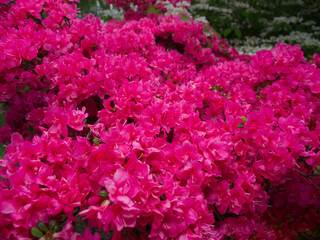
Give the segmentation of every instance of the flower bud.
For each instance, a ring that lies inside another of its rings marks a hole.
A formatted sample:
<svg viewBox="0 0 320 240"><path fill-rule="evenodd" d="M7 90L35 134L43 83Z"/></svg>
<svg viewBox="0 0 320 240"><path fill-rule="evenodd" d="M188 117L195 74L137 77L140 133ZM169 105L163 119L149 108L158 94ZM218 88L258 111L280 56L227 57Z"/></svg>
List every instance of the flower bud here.
<svg viewBox="0 0 320 240"><path fill-rule="evenodd" d="M106 191L100 191L99 194L100 197L105 198L109 196L108 192Z"/></svg>

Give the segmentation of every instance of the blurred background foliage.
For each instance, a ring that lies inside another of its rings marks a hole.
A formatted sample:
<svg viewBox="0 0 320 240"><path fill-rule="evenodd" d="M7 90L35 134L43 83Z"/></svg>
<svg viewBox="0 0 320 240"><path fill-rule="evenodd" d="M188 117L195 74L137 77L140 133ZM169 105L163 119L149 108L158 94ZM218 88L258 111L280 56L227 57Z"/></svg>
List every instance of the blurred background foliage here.
<svg viewBox="0 0 320 240"><path fill-rule="evenodd" d="M232 46L236 46L240 52L248 53L252 54L256 51L262 49L269 49L274 46L279 41L292 45L299 44L303 50L307 58L316 52L320 52L320 0L226 0L192 0L191 12L194 16L198 15L205 16L209 23L222 37L227 39Z"/></svg>
<svg viewBox="0 0 320 240"><path fill-rule="evenodd" d="M80 11L80 16L81 18L85 17L86 14L93 14L98 17L99 17L105 22L113 18L118 20L122 19L122 17L123 13L121 9L114 8L113 6L106 3L106 0L80 0L80 1L77 5L81 12Z"/></svg>
<svg viewBox="0 0 320 240"><path fill-rule="evenodd" d="M85 14L93 14L97 16L99 16L100 15L102 10L107 9L108 5L105 0L80 0L80 3L79 1L78 6L81 12L81 17L84 17Z"/></svg>
<svg viewBox="0 0 320 240"><path fill-rule="evenodd" d="M189 10L193 17L204 20L211 25L220 36L227 39L231 45L236 47L240 53L252 54L262 49L269 49L276 45L279 41L292 45L299 44L306 56L308 58L316 52L320 52L320 0L191 0L191 6ZM123 15L122 11L107 4L105 0L81 0L78 6L81 12L80 18L87 14L91 13L107 21L112 18L122 19Z"/></svg>

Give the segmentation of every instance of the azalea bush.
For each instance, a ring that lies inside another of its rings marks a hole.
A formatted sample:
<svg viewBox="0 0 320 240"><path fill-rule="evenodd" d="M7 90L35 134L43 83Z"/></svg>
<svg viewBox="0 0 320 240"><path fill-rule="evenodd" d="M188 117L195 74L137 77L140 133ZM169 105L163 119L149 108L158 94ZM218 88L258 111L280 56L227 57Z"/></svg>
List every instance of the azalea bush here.
<svg viewBox="0 0 320 240"><path fill-rule="evenodd" d="M76 1L62 0L2 0L0 12L0 86L1 90L0 101L4 102L8 109L0 131L6 153L0 161L0 239L7 239L202 239L319 239L320 223L320 166L320 59L318 53L308 62L299 47L279 43L274 49L258 52L254 56L241 55L224 40L219 38L210 26L193 20L190 16L183 13L188 5L177 0L168 2L112 0L108 2L125 9L124 21L111 20L105 23L92 15L78 20ZM181 10L178 15L168 14L173 7Z"/></svg>

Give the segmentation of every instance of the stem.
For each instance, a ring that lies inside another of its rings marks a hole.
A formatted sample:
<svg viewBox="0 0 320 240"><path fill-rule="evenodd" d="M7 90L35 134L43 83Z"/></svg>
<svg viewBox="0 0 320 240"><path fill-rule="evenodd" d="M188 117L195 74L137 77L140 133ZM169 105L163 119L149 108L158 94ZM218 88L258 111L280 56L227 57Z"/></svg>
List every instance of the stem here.
<svg viewBox="0 0 320 240"><path fill-rule="evenodd" d="M320 187L319 187L309 179L310 176L296 169L295 170L295 171L302 175L316 188L320 191Z"/></svg>
<svg viewBox="0 0 320 240"><path fill-rule="evenodd" d="M91 136L91 129L86 136L87 139L89 140Z"/></svg>
<svg viewBox="0 0 320 240"><path fill-rule="evenodd" d="M320 177L314 176L315 175L310 175L309 177L320 181Z"/></svg>
<svg viewBox="0 0 320 240"><path fill-rule="evenodd" d="M305 177L308 177L308 175L296 169L294 170Z"/></svg>
<svg viewBox="0 0 320 240"><path fill-rule="evenodd" d="M315 187L320 191L320 187L319 187L314 183L307 177L307 180Z"/></svg>
<svg viewBox="0 0 320 240"><path fill-rule="evenodd" d="M221 221L224 219L223 217L218 211L215 205L214 208L215 217L216 215L218 219L216 220Z"/></svg>

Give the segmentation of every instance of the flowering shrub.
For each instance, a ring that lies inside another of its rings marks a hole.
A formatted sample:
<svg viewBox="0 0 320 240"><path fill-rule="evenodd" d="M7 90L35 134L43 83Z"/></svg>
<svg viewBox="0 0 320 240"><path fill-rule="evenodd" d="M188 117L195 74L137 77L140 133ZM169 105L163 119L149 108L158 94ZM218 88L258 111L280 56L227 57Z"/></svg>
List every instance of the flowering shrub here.
<svg viewBox="0 0 320 240"><path fill-rule="evenodd" d="M18 0L13 2L1 1L0 17L1 79L1 100L9 104L5 125L0 130L2 134L1 141L8 144L0 168L0 238L6 239L202 239L290 239L305 237L318 237L320 194L319 178L320 152L320 72L318 55L308 64L299 47L279 44L272 50L259 52L253 56L240 55L223 40L218 38L211 28L186 16L163 15L156 11L147 12L153 1L134 1L139 10L126 12L126 21L112 20L104 24L92 15L78 20L75 1L61 0ZM129 1L113 1L120 6L127 6Z"/></svg>

